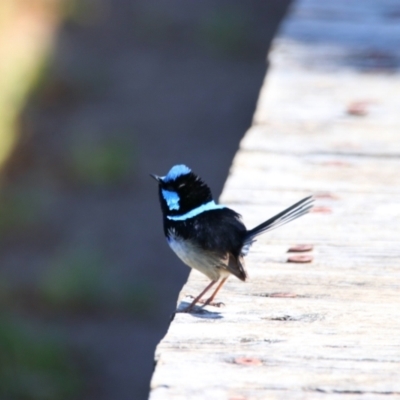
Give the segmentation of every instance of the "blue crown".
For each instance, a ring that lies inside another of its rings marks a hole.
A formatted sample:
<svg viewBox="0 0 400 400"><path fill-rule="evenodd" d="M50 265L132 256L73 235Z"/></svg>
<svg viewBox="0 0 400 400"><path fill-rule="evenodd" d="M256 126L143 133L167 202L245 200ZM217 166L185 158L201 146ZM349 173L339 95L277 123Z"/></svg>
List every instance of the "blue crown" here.
<svg viewBox="0 0 400 400"><path fill-rule="evenodd" d="M177 165L173 166L165 177L163 177L163 181L166 182L175 180L180 176L188 174L191 172L191 169L189 168L185 165L181 164L182 165Z"/></svg>

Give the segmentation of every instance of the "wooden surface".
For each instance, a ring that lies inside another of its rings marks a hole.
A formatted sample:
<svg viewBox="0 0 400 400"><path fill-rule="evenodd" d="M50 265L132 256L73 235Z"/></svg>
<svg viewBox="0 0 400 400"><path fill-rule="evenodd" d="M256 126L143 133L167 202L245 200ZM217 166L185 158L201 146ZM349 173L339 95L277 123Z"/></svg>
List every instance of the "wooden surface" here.
<svg viewBox="0 0 400 400"><path fill-rule="evenodd" d="M226 307L208 307L200 313L192 314L177 313L166 335L156 350L156 366L151 385L150 400L173 399L400 399L400 27L400 3L396 0L302 0L296 2L274 43L270 70L262 89L252 128L246 134L235 159L220 202L240 212L249 228L307 195L316 194L316 212L259 238L246 260L250 278L246 284L231 277L218 296ZM179 309L188 303L187 294L197 295L207 283L207 279L193 271L178 299ZM312 255L313 263L288 263L288 248L299 243L313 244L313 252L299 254Z"/></svg>

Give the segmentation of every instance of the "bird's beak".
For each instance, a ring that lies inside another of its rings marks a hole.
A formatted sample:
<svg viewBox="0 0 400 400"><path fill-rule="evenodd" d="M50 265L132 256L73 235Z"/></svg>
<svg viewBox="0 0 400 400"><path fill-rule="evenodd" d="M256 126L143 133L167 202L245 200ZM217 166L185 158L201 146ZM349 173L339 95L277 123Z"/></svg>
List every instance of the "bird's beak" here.
<svg viewBox="0 0 400 400"><path fill-rule="evenodd" d="M162 180L160 176L154 174L150 174L150 176L156 180L158 182L160 182Z"/></svg>

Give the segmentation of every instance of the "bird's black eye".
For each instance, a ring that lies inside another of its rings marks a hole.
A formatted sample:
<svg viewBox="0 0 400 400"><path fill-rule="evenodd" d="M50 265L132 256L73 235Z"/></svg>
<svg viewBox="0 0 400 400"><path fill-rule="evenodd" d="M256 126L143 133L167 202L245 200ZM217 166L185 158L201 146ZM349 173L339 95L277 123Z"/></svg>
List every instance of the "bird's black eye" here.
<svg viewBox="0 0 400 400"><path fill-rule="evenodd" d="M180 189L186 186L186 184L185 183L181 183L178 187L178 189Z"/></svg>

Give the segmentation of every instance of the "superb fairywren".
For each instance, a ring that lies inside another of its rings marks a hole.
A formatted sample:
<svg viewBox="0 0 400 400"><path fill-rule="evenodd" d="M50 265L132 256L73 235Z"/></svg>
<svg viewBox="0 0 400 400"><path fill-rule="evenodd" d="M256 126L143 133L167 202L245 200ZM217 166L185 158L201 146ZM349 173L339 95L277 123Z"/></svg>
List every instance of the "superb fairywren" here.
<svg viewBox="0 0 400 400"><path fill-rule="evenodd" d="M307 197L252 229L248 231L242 222L238 213L227 207L215 203L209 187L185 165L177 165L172 167L166 176L150 175L159 182L159 195L163 217L164 232L170 247L185 264L201 272L211 279L211 283L196 297L185 311L189 312L193 307L214 284L220 281L214 292L204 305L210 304L231 273L244 282L247 277L243 259L258 235L287 223L309 212L312 207L313 200L312 196Z"/></svg>

